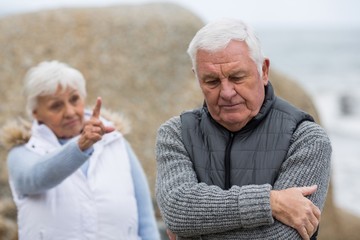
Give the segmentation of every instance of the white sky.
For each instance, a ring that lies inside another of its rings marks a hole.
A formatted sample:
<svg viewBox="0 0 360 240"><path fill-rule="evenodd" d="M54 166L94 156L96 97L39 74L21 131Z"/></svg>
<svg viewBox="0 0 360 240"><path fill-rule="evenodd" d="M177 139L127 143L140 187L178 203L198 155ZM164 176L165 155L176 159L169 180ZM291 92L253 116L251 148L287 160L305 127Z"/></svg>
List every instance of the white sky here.
<svg viewBox="0 0 360 240"><path fill-rule="evenodd" d="M356 27L360 28L360 0L260 0L162 0L162 2L174 2L191 10L205 21L209 21L223 17L233 17L241 19L256 27L322 27L329 28ZM150 2L160 2L155 0L0 0L0 15L10 14L27 11L31 11L48 8L92 6L107 6L117 4L136 4Z"/></svg>

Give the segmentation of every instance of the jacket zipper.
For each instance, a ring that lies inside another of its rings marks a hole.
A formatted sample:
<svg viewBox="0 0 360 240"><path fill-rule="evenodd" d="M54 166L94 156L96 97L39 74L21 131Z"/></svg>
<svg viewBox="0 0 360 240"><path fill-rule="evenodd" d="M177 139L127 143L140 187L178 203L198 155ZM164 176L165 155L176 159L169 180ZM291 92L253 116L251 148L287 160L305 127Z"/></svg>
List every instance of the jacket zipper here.
<svg viewBox="0 0 360 240"><path fill-rule="evenodd" d="M231 150L233 142L234 136L235 135L234 133L230 133L230 137L226 147L225 156L225 163L224 161L225 169L225 188L223 189L227 190L230 189L231 185L230 178L231 177L230 170Z"/></svg>

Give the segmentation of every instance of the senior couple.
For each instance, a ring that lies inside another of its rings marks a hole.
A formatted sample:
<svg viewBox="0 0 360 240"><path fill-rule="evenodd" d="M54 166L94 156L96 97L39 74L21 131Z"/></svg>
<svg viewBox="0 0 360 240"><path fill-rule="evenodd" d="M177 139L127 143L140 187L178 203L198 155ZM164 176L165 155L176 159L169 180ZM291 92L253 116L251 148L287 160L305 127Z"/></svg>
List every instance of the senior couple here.
<svg viewBox="0 0 360 240"><path fill-rule="evenodd" d="M276 96L269 77L270 60L264 57L258 39L249 26L236 19L222 19L208 24L199 30L190 43L188 50L192 63L194 73L204 97L204 104L199 108L184 112L168 120L159 127L156 143L157 177L156 186L156 199L170 239L316 239L321 213L326 197L330 175L331 144L325 131L309 115ZM25 77L24 90L27 102L26 109L32 120L31 125L24 121L13 122L3 128L6 143L9 147L8 160L9 179L14 201L18 209L19 240L54 239L63 240L88 239L105 240L160 239L147 180L141 165L124 134L124 124L102 113L102 101L99 97L91 110L85 108L86 91L84 76L77 70L59 61L46 61L30 69Z"/></svg>

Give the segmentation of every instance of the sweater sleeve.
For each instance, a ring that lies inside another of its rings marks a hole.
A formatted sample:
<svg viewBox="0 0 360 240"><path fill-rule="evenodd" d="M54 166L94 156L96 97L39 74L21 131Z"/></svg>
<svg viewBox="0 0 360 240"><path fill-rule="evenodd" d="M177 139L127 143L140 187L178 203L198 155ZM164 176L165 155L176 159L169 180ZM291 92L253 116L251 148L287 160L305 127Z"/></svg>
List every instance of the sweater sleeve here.
<svg viewBox="0 0 360 240"><path fill-rule="evenodd" d="M325 203L328 188L330 179L331 165L331 156L332 150L330 140L323 128L313 122L305 121L298 126L292 137L290 146L285 160L282 165L277 179L273 187L274 190L279 190L294 187L300 187L305 186L318 185L318 188L316 192L308 197L312 202L322 210ZM276 220L273 225L262 229L256 229L253 232L254 236L261 236L262 233L267 239L302 239L296 230ZM260 237L256 237L255 239L260 239Z"/></svg>
<svg viewBox="0 0 360 240"><path fill-rule="evenodd" d="M330 179L331 167L331 159L332 149L330 140L323 128L315 123L306 121L300 125L293 135L291 144L288 152L286 161L282 164L278 178L274 186L274 189L283 189L291 187L318 185L317 191L308 198L322 210L324 206Z"/></svg>
<svg viewBox="0 0 360 240"><path fill-rule="evenodd" d="M192 236L224 232L242 228L251 228L263 226L268 226L273 223L273 220L270 207L270 192L271 186L267 184L263 185L254 185L241 187L235 186L228 190L223 190L216 186L209 186L203 183L198 182L192 163L182 142L180 117L176 117L163 124L158 131L156 148L157 164L156 197L166 226L172 231L180 236L188 237Z"/></svg>
<svg viewBox="0 0 360 240"><path fill-rule="evenodd" d="M54 152L43 156L37 154L29 150L24 146L19 146L10 150L7 160L10 180L14 187L17 194L20 196L35 194L43 192L56 186L75 171L89 158L89 154L85 153L80 150L76 141L70 141Z"/></svg>
<svg viewBox="0 0 360 240"><path fill-rule="evenodd" d="M157 187L157 196L160 209L167 227L178 235L180 239L200 239L200 235L205 235L210 239L302 239L296 230L272 218L269 200L270 187L266 185L249 185L241 188L234 186L228 191L224 191L215 186L208 186L202 183L198 183L191 163L181 142L180 120L173 119L161 127L158 134L157 151L158 170ZM309 122L303 122L293 134L290 147L286 158L280 169L279 176L274 185L274 189L283 189L296 186L306 186L317 184L319 188L310 198L321 210L324 204L330 177L330 169L331 147L329 139L323 129L315 123Z"/></svg>
<svg viewBox="0 0 360 240"><path fill-rule="evenodd" d="M160 238L159 232L157 226L150 192L147 180L144 172L141 165L131 147L129 143L126 143L126 146L130 161L132 179L134 184L135 194L137 204L139 224L139 235L142 240L159 240Z"/></svg>

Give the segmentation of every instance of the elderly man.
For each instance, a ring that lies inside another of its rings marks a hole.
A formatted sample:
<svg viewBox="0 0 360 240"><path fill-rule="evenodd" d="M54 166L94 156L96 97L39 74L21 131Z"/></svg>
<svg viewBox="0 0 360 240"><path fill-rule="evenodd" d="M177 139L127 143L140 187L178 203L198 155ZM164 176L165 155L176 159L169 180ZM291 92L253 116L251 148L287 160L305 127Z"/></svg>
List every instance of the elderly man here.
<svg viewBox="0 0 360 240"><path fill-rule="evenodd" d="M259 42L249 26L238 20L226 19L208 24L198 31L189 46L188 52L192 60L193 69L205 99L203 107L185 112L165 122L158 130L156 150L158 172L156 186L157 200L171 239L175 235L180 239L316 239L316 234L329 183L330 173L331 145L327 134L309 115L276 96L268 77L270 61L263 56Z"/></svg>

